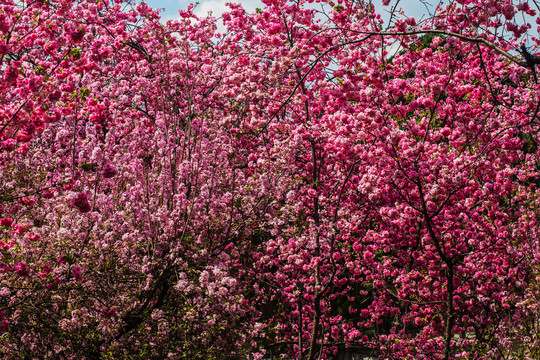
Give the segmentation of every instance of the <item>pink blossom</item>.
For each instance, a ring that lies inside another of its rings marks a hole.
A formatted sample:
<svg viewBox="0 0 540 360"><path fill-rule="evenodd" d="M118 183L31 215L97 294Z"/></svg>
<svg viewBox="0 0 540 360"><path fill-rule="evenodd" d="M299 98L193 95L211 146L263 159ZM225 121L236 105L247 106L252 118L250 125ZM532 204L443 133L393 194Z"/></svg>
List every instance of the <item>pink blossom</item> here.
<svg viewBox="0 0 540 360"><path fill-rule="evenodd" d="M109 163L104 166L102 173L105 179L106 178L111 178L115 176L116 176L117 172L116 168L110 163Z"/></svg>
<svg viewBox="0 0 540 360"><path fill-rule="evenodd" d="M29 197L24 197L20 199L20 202L25 205L28 206L33 206L35 203L36 202L34 197L32 196L27 196Z"/></svg>
<svg viewBox="0 0 540 360"><path fill-rule="evenodd" d="M1 321L0 326L0 331L4 332L5 331L9 328L9 324L11 324L5 319Z"/></svg>
<svg viewBox="0 0 540 360"><path fill-rule="evenodd" d="M24 262L18 262L17 264L16 262L14 269L17 274L23 276L28 276L30 272L30 271L26 263Z"/></svg>
<svg viewBox="0 0 540 360"><path fill-rule="evenodd" d="M82 280L82 276L81 269L79 266L74 266L71 271L73 276L75 277L75 279L79 281Z"/></svg>
<svg viewBox="0 0 540 360"><path fill-rule="evenodd" d="M17 80L18 74L18 70L16 67L12 66L9 66L5 68L4 73L4 81L9 82L13 82Z"/></svg>
<svg viewBox="0 0 540 360"><path fill-rule="evenodd" d="M114 306L109 309L105 311L104 310L104 315L106 318L110 318L116 315L117 311L116 306L115 308Z"/></svg>
<svg viewBox="0 0 540 360"><path fill-rule="evenodd" d="M3 226L9 228L13 223L13 219L11 218L1 218L0 221L0 226Z"/></svg>
<svg viewBox="0 0 540 360"><path fill-rule="evenodd" d="M72 201L72 205L78 209L81 213L85 213L89 212L92 208L88 200L88 194L86 193L79 193Z"/></svg>
<svg viewBox="0 0 540 360"><path fill-rule="evenodd" d="M1 142L0 141L1 148L7 151L11 151L15 150L16 146L16 142L15 139L8 139Z"/></svg>

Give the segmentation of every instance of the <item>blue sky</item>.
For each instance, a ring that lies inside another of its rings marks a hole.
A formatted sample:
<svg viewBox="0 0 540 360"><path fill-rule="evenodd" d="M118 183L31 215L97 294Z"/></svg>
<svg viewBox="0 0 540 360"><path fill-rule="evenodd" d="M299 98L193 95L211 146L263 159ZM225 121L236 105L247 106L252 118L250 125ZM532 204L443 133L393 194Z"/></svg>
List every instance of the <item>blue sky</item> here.
<svg viewBox="0 0 540 360"><path fill-rule="evenodd" d="M208 11L212 11L214 16L218 16L228 8L224 5L228 2L238 2L242 4L246 10L251 11L258 7L263 7L263 6L260 0L198 0L199 4L196 11L197 15L206 15ZM177 17L179 9L185 9L191 3L196 1L190 0L146 0L149 5L154 8L162 8L166 10L162 14L162 18L165 20L171 19ZM417 20L426 11L425 7L420 0L401 0L399 3L402 8L409 14L417 17ZM385 14L389 9L389 7L382 7L381 0L376 0L374 1L376 8L381 9L381 13L385 18Z"/></svg>
<svg viewBox="0 0 540 360"><path fill-rule="evenodd" d="M208 11L212 11L215 16L217 16L227 9L225 3L232 2L241 3L248 10L252 11L257 7L262 7L262 3L258 0L240 0L242 1L234 0L198 0L199 4L197 7L196 13L200 15L205 15ZM152 8L162 8L166 11L161 15L165 20L177 17L178 13L178 10L187 8L190 3L194 3L197 1L183 0L145 0Z"/></svg>
<svg viewBox="0 0 540 360"><path fill-rule="evenodd" d="M147 0L146 2L153 8L165 8L165 14L169 16L175 16L179 9L185 9L189 3L193 1L171 0Z"/></svg>

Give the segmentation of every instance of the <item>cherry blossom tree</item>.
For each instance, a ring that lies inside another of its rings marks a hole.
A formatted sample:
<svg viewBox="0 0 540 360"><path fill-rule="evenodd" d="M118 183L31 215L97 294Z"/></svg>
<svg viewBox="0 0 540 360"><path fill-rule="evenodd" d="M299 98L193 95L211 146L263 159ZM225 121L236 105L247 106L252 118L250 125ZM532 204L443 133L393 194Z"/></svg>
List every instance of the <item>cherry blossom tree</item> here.
<svg viewBox="0 0 540 360"><path fill-rule="evenodd" d="M144 4L96 2L3 2L0 14L1 109L0 278L0 326L3 342L0 352L4 358L39 357L103 359L130 358L209 359L278 357L300 359L332 358L347 351L385 359L515 358L520 353L533 359L538 350L537 214L539 97L536 73L538 43L527 21L537 18L531 2L461 1L435 7L425 19L410 18L396 3L383 2L391 14L386 24L371 3L359 1L268 1L251 15L236 3L222 17L226 33L216 33L218 19L195 17L192 7L179 12L179 20L159 23L159 14Z"/></svg>
<svg viewBox="0 0 540 360"><path fill-rule="evenodd" d="M240 97L244 104L261 104L257 95L272 89L272 102L257 123L248 128L265 146L250 165L273 201L271 221L258 228L262 238L251 275L260 291L260 304L268 329L263 342L271 354L312 359L349 348L358 352L386 358L489 358L510 356L512 338L505 338L509 326L515 328L531 276L530 252L536 245L535 220L537 94L534 66L536 58L525 45L527 23L518 27L514 21L516 13L536 14L526 4L453 3L419 24L411 17L396 17L386 30L369 4L345 2L330 5L326 23L316 23L317 13L297 3L268 2L264 10L250 17L237 10L223 16L227 24L243 24L244 47L251 50L251 66L243 66L244 83L250 83L251 69L266 76ZM386 51L397 44L401 46L393 57ZM503 24L511 34L498 30Z"/></svg>
<svg viewBox="0 0 540 360"><path fill-rule="evenodd" d="M2 324L7 346L1 350L6 358L20 356L110 358L137 356L141 358L237 358L247 351L248 340L259 327L254 320L256 315L243 296L245 285L237 281L239 253L227 241L239 231L238 214L232 205L241 190L235 190L242 178L235 179L234 137L212 118L225 112L228 105L217 103L213 93L224 76L219 74L224 58L214 56L219 49L210 41L215 27L209 19L190 26L195 18L190 9L181 15L186 20L165 26L159 24L157 14L143 4L126 11L121 4L102 6L96 18L87 18L84 8L96 6L83 2L70 9L71 20L62 7L72 4L49 4L68 28L74 24L92 24L95 28L79 27L76 43L85 43L70 62L92 59L95 72L71 71L67 62L61 73L73 78L60 86L54 110L66 109L59 119L37 133L31 147L21 144L15 128L25 121L6 123L3 158L4 200L2 224L4 236ZM108 52L95 61L93 51ZM17 83L12 89L16 93L24 85ZM30 7L21 6L18 11L29 12ZM92 40L79 34L93 33Z"/></svg>

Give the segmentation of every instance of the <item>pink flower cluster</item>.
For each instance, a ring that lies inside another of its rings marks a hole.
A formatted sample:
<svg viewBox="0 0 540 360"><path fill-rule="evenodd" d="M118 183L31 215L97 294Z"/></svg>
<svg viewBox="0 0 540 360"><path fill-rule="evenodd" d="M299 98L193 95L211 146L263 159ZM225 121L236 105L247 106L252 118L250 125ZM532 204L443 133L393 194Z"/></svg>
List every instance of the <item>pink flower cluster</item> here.
<svg viewBox="0 0 540 360"><path fill-rule="evenodd" d="M222 16L224 29L217 29L215 17L198 17L193 6L179 12L179 17L164 24L147 4L118 1L57 0L25 2L6 0L0 4L0 328L3 338L0 351L7 359L29 354L37 358L100 358L237 359L242 358L327 359L361 355L384 359L534 358L540 336L535 320L540 316L539 231L539 89L536 72L540 43L531 31L533 19L540 21L533 6L524 1L455 0L420 21L390 0L382 2L392 14L386 23L371 3L320 0L315 9L309 1L265 1L253 14L233 3Z"/></svg>

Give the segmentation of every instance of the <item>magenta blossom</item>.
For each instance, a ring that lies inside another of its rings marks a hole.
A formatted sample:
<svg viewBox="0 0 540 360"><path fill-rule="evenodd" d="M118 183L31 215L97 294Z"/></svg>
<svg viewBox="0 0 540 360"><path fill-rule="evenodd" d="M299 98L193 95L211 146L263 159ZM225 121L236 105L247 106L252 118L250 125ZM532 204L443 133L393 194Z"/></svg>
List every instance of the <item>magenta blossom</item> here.
<svg viewBox="0 0 540 360"><path fill-rule="evenodd" d="M15 272L20 275L23 276L28 276L30 272L30 271L26 263L24 262L18 262L15 266Z"/></svg>
<svg viewBox="0 0 540 360"><path fill-rule="evenodd" d="M88 200L88 194L84 193L79 193L72 201L72 205L79 209L80 212L85 213L89 212L92 208Z"/></svg>
<svg viewBox="0 0 540 360"><path fill-rule="evenodd" d="M102 173L105 178L111 178L117 175L117 170L112 164L108 163L108 164L104 166Z"/></svg>

